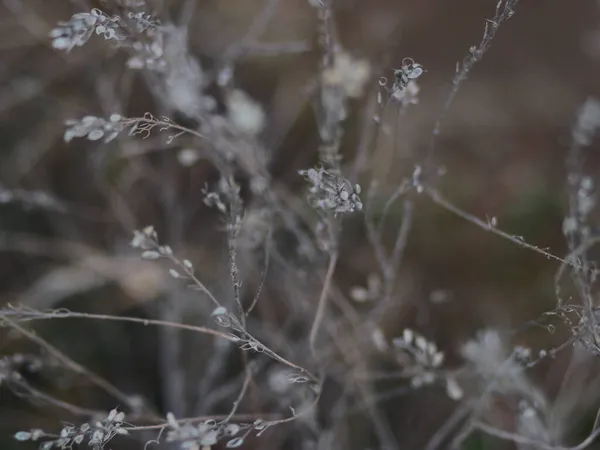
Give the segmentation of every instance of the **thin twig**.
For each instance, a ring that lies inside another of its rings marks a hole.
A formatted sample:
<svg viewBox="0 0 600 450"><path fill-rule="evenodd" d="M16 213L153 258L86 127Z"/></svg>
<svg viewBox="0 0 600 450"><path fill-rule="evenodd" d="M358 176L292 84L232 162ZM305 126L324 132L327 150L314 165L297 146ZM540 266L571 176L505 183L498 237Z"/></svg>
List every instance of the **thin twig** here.
<svg viewBox="0 0 600 450"><path fill-rule="evenodd" d="M209 289L196 277L193 269L186 266L183 262L173 255L172 254L168 256L169 260L175 264L179 268L194 282L201 292L204 292L210 299L217 308L221 306L220 302L216 299Z"/></svg>
<svg viewBox="0 0 600 450"><path fill-rule="evenodd" d="M242 421L253 421L259 418L265 419L278 420L279 415L271 414L236 414L230 417L224 414L222 415L208 415L186 418L176 420L177 423L182 424L187 424L200 422L204 422L208 420L223 420L229 417L229 420ZM168 427L168 422L161 422L160 424L141 426L121 427L129 431L138 431L159 430Z"/></svg>
<svg viewBox="0 0 600 450"><path fill-rule="evenodd" d="M447 98L443 108L436 121L427 155L428 163L432 164L438 137L441 132L442 124L454 101L463 81L467 79L469 73L477 62L481 60L486 51L490 48L492 42L501 24L512 17L515 7L520 0L499 0L497 4L494 18L491 20L486 19L485 29L481 41L477 47L474 46L469 49L469 53L463 60L462 65L458 66L453 81L453 86Z"/></svg>
<svg viewBox="0 0 600 450"><path fill-rule="evenodd" d="M85 408L69 403L39 390L33 387L22 378L16 379L8 379L8 387L12 383L18 387L24 389L32 398L32 399L44 401L50 405L63 409L77 416L94 417L106 414L102 411ZM20 397L25 397L25 394L18 392L13 388L12 390L14 394Z"/></svg>
<svg viewBox="0 0 600 450"><path fill-rule="evenodd" d="M475 427L494 437L505 440L511 441L518 444L529 445L541 450L583 450L592 444L600 434L600 429L595 429L586 439L576 446L572 447L556 446L550 445L540 441L536 441L515 433L502 430L480 422L476 422Z"/></svg>
<svg viewBox="0 0 600 450"><path fill-rule="evenodd" d="M66 367L72 370L76 373L86 376L91 382L105 391L116 399L131 406L132 400L130 396L123 392L111 383L75 361L45 340L33 332L26 329L7 317L2 317L0 322L16 330L21 334L45 349L49 353Z"/></svg>
<svg viewBox="0 0 600 450"><path fill-rule="evenodd" d="M434 202L450 212L451 212L465 220L474 224L485 230L497 235L521 247L531 250L544 256L549 259L555 260L572 267L578 267L575 263L568 261L553 254L543 249L527 243L517 237L505 232L467 212L462 210L451 203L442 196L437 190L430 188L426 188L425 191Z"/></svg>
<svg viewBox="0 0 600 450"><path fill-rule="evenodd" d="M243 398L246 392L252 378L253 366L249 364L246 370L246 374L242 388L236 400L234 401L233 406L228 416L224 419L222 423L228 423L231 419L236 413Z"/></svg>
<svg viewBox="0 0 600 450"><path fill-rule="evenodd" d="M71 318L101 320L118 321L138 323L146 326L150 325L172 327L190 331L213 335L233 342L237 342L236 337L209 328L172 322L134 317L74 312L64 309L56 310L49 312L43 312L30 309L22 309L18 310L14 309L0 310L0 319L6 320L7 317L15 317L18 321L60 319L67 319Z"/></svg>
<svg viewBox="0 0 600 450"><path fill-rule="evenodd" d="M386 280L385 301L389 301L392 295L395 284L395 280L407 243L408 239L408 235L412 226L413 214L413 204L411 199L405 199L403 207L403 214L402 223L399 230L389 264L384 273Z"/></svg>
<svg viewBox="0 0 600 450"><path fill-rule="evenodd" d="M265 265L262 272L260 281L251 305L248 308L245 314L246 317L248 317L257 304L264 285L269 267L270 261L271 251L271 247L272 229L270 226L269 231L266 239L265 246Z"/></svg>
<svg viewBox="0 0 600 450"><path fill-rule="evenodd" d="M338 256L338 250L336 249L331 253L328 268L319 300L317 310L309 336L309 345L314 355L315 353L315 346L316 340L320 327L325 315L328 296L333 275L337 264Z"/></svg>
<svg viewBox="0 0 600 450"><path fill-rule="evenodd" d="M436 450L457 425L466 417L468 416L472 408L468 403L463 403L457 408L445 422L433 435L428 442L424 450Z"/></svg>

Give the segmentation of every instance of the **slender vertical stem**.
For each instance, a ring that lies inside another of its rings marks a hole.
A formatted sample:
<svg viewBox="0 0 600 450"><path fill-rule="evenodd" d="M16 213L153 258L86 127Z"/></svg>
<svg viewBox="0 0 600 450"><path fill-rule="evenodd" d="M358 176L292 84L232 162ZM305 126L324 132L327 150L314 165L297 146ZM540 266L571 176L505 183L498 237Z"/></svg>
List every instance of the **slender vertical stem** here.
<svg viewBox="0 0 600 450"><path fill-rule="evenodd" d="M334 271L337 264L338 256L338 251L337 249L332 252L330 258L328 268L319 300L316 315L309 336L309 342L312 353L315 354L315 342L326 311L328 296Z"/></svg>

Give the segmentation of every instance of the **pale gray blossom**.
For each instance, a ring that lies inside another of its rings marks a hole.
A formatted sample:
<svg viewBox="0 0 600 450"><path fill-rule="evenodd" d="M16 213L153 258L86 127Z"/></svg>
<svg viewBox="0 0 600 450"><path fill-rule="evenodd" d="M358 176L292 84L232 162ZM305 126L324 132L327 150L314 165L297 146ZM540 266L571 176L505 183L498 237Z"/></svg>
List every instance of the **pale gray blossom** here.
<svg viewBox="0 0 600 450"><path fill-rule="evenodd" d="M127 435L128 431L122 427L125 419L125 414L114 409L103 419L84 423L80 426L66 425L62 428L58 436L53 434L48 434L39 429L35 429L28 431L20 431L15 434L14 438L19 441L41 441L39 448L43 450L72 448L77 445L87 442L87 446L94 450L100 450L117 435Z"/></svg>
<svg viewBox="0 0 600 450"><path fill-rule="evenodd" d="M305 177L307 181L311 182L310 193L308 199L310 204L315 208L326 212L339 213L353 212L362 210L363 204L359 197L362 188L357 184L353 185L343 177L333 174L322 168L316 169L301 170L299 173Z"/></svg>
<svg viewBox="0 0 600 450"><path fill-rule="evenodd" d="M401 69L394 69L395 83L394 81L393 90L396 91L403 91L409 84L410 80L415 80L421 76L425 71L422 65L416 63L410 58L403 58Z"/></svg>
<svg viewBox="0 0 600 450"><path fill-rule="evenodd" d="M64 138L65 142L70 142L73 138L80 137L84 137L91 141L103 140L104 144L114 140L124 128L123 118L118 114L113 114L107 119L101 118L94 116L86 116L81 119L71 119L66 121L67 129L64 134Z"/></svg>
<svg viewBox="0 0 600 450"><path fill-rule="evenodd" d="M59 22L57 27L51 30L49 35L52 39L52 45L53 49L70 51L75 47L83 46L90 38L94 34L101 35L106 39L122 40L124 37L120 29L119 24L120 19L118 16L110 17L100 10L95 8L89 13L78 13L73 15L69 21L65 22Z"/></svg>

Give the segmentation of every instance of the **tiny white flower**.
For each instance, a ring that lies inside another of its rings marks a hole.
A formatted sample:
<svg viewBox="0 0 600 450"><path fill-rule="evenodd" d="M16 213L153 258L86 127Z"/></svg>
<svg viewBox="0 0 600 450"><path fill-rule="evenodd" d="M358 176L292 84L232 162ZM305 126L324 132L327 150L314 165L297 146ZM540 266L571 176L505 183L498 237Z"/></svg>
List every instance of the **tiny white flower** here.
<svg viewBox="0 0 600 450"><path fill-rule="evenodd" d="M444 354L440 352L434 355L431 362L433 367L439 367L442 363L444 359Z"/></svg>
<svg viewBox="0 0 600 450"><path fill-rule="evenodd" d="M101 139L104 135L104 131L100 130L92 130L88 135L88 140L93 141L95 141Z"/></svg>
<svg viewBox="0 0 600 450"><path fill-rule="evenodd" d="M446 390L449 397L454 400L458 400L462 398L464 394L457 381L453 378L450 377L446 379Z"/></svg>
<svg viewBox="0 0 600 450"><path fill-rule="evenodd" d="M350 295L353 300L357 302L364 302L368 300L369 300L369 293L365 288L361 287L353 287L351 290Z"/></svg>
<svg viewBox="0 0 600 450"><path fill-rule="evenodd" d="M414 334L412 330L407 328L408 329L404 329L403 334L403 339L405 343L409 345L412 344L414 336Z"/></svg>

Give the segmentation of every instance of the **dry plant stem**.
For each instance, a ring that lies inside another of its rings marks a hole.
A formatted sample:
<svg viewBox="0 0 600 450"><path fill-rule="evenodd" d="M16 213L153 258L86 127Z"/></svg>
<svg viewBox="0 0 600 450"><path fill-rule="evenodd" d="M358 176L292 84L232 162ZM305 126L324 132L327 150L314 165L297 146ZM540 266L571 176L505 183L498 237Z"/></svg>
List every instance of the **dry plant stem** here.
<svg viewBox="0 0 600 450"><path fill-rule="evenodd" d="M333 62L333 58L335 53L339 48L336 30L332 18L333 14L331 4L331 0L319 0L321 5L318 16L320 20L319 29L321 35L323 51L323 68L329 68Z"/></svg>
<svg viewBox="0 0 600 450"><path fill-rule="evenodd" d="M194 282L201 292L205 293L210 299L216 307L220 307L221 305L206 286L195 276L193 269L189 269L186 265L173 255L171 255L167 258L180 269Z"/></svg>
<svg viewBox="0 0 600 450"><path fill-rule="evenodd" d="M80 407L56 398L33 387L28 383L22 379L20 380L9 380L13 383L27 392L34 400L43 401L51 405L62 409L78 416L93 417L102 415L106 412ZM19 397L23 397L26 395L17 392L13 392Z"/></svg>
<svg viewBox="0 0 600 450"><path fill-rule="evenodd" d="M331 342L321 348L319 357L323 360L331 360L339 349L344 355L345 346L343 344L350 338L356 347L363 347L367 353L372 347L372 339L369 333L372 329L372 324L364 321L345 296L341 289L332 282L330 289L330 297L332 302L342 313L341 317L329 320L325 323L324 328L331 338ZM349 324L351 328L351 335L343 334L344 330Z"/></svg>
<svg viewBox="0 0 600 450"><path fill-rule="evenodd" d="M182 369L180 360L182 343L181 334L181 330L171 327L162 327L158 329L158 340L157 344L159 369L161 376L161 387L165 401L165 408L178 416L184 415L185 405L183 388L185 384L185 376ZM159 305L157 313L161 320L180 324L183 320L182 301L185 295L180 292L176 292L167 296L165 300Z"/></svg>
<svg viewBox="0 0 600 450"><path fill-rule="evenodd" d="M186 418L176 420L177 423L182 424L187 424L207 421L208 420L213 420L217 421L227 419L237 421L253 421L259 418L273 420L278 420L280 416L272 414L236 414L232 416L228 415L208 415ZM135 431L159 430L168 427L168 423L161 420L160 424L153 425L122 427L130 432Z"/></svg>
<svg viewBox="0 0 600 450"><path fill-rule="evenodd" d="M240 382L243 383L247 375L248 361L243 360L244 370L242 374L236 376L227 383L218 383L222 378L214 377L210 380L210 383L205 383L205 394L199 398L197 410L201 411L194 414L201 415L208 414L219 405L229 401L230 398L234 395L239 395L239 388ZM260 362L263 369L268 364L266 359L262 359ZM248 388L252 387L252 378ZM226 364L227 361L222 361Z"/></svg>
<svg viewBox="0 0 600 450"><path fill-rule="evenodd" d="M347 440L344 436L348 434L349 428L345 420L347 410L351 395L348 386L344 386L343 391L340 395L339 399L335 402L330 410L331 424L329 428L330 442L335 442L343 448L348 448ZM323 448L326 446L320 446L316 448ZM330 444L328 448L332 448Z"/></svg>
<svg viewBox="0 0 600 450"><path fill-rule="evenodd" d="M462 403L451 415L439 429L434 434L428 442L424 450L436 450L459 423L467 417L471 411L471 406L467 403Z"/></svg>
<svg viewBox="0 0 600 450"><path fill-rule="evenodd" d="M477 47L472 47L460 66L455 75L453 81L453 87L435 124L427 156L427 162L432 165L437 142L437 139L441 132L442 124L453 103L456 96L463 82L467 79L468 75L475 63L481 60L485 52L489 49L494 38L501 24L510 18L515 13L513 9L520 0L499 0L496 6L495 16L492 20L486 19L486 23L482 39Z"/></svg>
<svg viewBox="0 0 600 450"><path fill-rule="evenodd" d="M281 217L285 224L295 235L302 245L315 250L315 245L310 235L304 230L302 225L310 225L311 219L305 208L305 203L297 198L287 187L280 183L273 182L272 189L265 194L267 201Z"/></svg>
<svg viewBox="0 0 600 450"><path fill-rule="evenodd" d="M333 318L326 322L326 330L332 335L337 332L340 327L347 323L355 330L359 328L364 323L364 319L357 311L355 307L349 299L345 295L341 288L334 283L333 282L330 291L331 302L342 312L340 317Z"/></svg>
<svg viewBox="0 0 600 450"><path fill-rule="evenodd" d="M432 200L437 204L441 206L448 211L467 221L472 223L483 229L499 236L519 246L535 252L544 256L549 259L553 259L571 267L578 268L579 266L573 262L566 260L546 251L546 250L527 243L517 237L503 231L467 212L462 210L451 203L440 194L437 190L427 187L425 191Z"/></svg>
<svg viewBox="0 0 600 450"><path fill-rule="evenodd" d="M598 127L598 119L586 119L586 106L583 106L578 115L578 119L572 130L573 138L569 154L566 161L567 171L567 183L569 198L569 211L566 220L573 221L575 226L563 230L571 253L580 250L577 255L577 262L579 267L570 273L584 308L585 320L592 324L597 324L596 315L594 311L594 299L592 293L592 289L596 281L597 273L594 263L588 258L587 249L591 246L585 245L590 239L589 226L586 209L582 208L583 204L582 194L584 198L589 196L589 193L582 193L585 161L583 150L590 144L579 135L586 134L594 135ZM592 335L594 342L600 342L600 337L596 325L586 327ZM588 105L589 98L584 105ZM559 287L555 285L557 292ZM591 123L586 125L587 120Z"/></svg>
<svg viewBox="0 0 600 450"><path fill-rule="evenodd" d="M194 415L198 415L207 414L211 407L219 401L223 401L231 396L229 383L222 384L216 388L215 387L234 347L229 345L225 342L218 341L213 344L211 350L212 356L203 368L203 372L197 381L196 396L192 410Z"/></svg>
<svg viewBox="0 0 600 450"><path fill-rule="evenodd" d="M505 440L511 441L518 444L534 446L534 448L542 450L584 450L592 444L600 434L600 429L595 429L586 439L576 446L572 447L556 446L550 445L543 442L533 440L515 433L502 430L480 422L475 422L474 427L492 436Z"/></svg>
<svg viewBox="0 0 600 450"><path fill-rule="evenodd" d="M6 317L2 317L0 323L6 324L43 348L66 367L72 370L76 373L83 375L88 378L91 382L124 404L131 405L131 398L108 381L76 362L52 345L32 332L24 328L14 321Z"/></svg>
<svg viewBox="0 0 600 450"><path fill-rule="evenodd" d="M358 337L354 338L354 343L359 346L365 346L370 350L372 349L373 341L371 334L373 332L374 326L373 320L369 320L365 321L364 318L359 325L355 320L349 320L353 328L353 335ZM335 333L339 333L339 329L346 325L346 322L338 319L336 322L332 320L330 324L328 323L328 329L331 335ZM320 356L326 360L335 356L336 347L330 346L321 350ZM344 318L349 319L347 313ZM339 306L339 302L335 304Z"/></svg>
<svg viewBox="0 0 600 450"><path fill-rule="evenodd" d="M408 241L408 235L412 226L413 216L413 203L411 199L405 199L403 206L402 222L398 232L392 253L389 257L386 254L382 241L383 223L394 201L409 190L408 184L404 182L395 192L391 199L386 202L379 224L375 224L374 220L370 214L365 214L365 222L369 241L373 247L377 261L385 282L384 289L384 301L373 312L385 312L393 293L395 285L395 279L401 263L402 257ZM373 185L372 192L376 189Z"/></svg>
<svg viewBox="0 0 600 450"><path fill-rule="evenodd" d="M372 391L371 384L363 381L354 376L355 371L366 370L367 361L361 354L363 350L353 342L345 340L343 336L333 333L333 337L337 345L350 362L351 366L355 368L350 375L345 381L345 383L352 383L362 399L364 406L368 410L371 417L371 421L378 439L382 447L388 449L399 449L399 445L387 418L382 413L379 408L376 401L369 401L375 397Z"/></svg>
<svg viewBox="0 0 600 450"><path fill-rule="evenodd" d="M329 263L320 297L318 302L317 311L309 335L309 343L312 353L316 355L316 349L315 345L318 334L327 309L327 301L334 272L337 264L338 256L338 249L332 251L330 256Z"/></svg>
<svg viewBox="0 0 600 450"><path fill-rule="evenodd" d="M372 213L372 207L378 186L376 182L372 182L371 186L368 193L367 206L364 217L365 226L367 230L367 236L371 245L373 248L381 273L385 273L387 265L387 258L385 250L381 241L381 232L376 225Z"/></svg>
<svg viewBox="0 0 600 450"><path fill-rule="evenodd" d="M225 51L221 62L222 66L229 64L243 56L245 52L249 51L251 46L255 44L255 42L259 35L263 33L276 12L280 0L267 0L266 5L258 16L254 19L247 32L241 39L228 47Z"/></svg>
<svg viewBox="0 0 600 450"><path fill-rule="evenodd" d="M394 192L386 202L383 208L377 231L378 235L381 237L382 230L388 215L391 209L391 207L395 202L399 198L410 191L412 187L409 181L404 180L400 185Z"/></svg>
<svg viewBox="0 0 600 450"><path fill-rule="evenodd" d="M316 382L318 379L306 369L291 362L284 358L256 339L242 326L240 330L248 341L252 342L264 353L273 359L292 368L304 373ZM206 293L217 307L221 306L220 304L212 294L194 274L193 268L190 268L172 254L168 254L168 259L184 272L191 280L193 280L200 290ZM228 339L237 342L236 336L226 335ZM245 319L242 309L241 314L243 319ZM241 326L240 319L237 319Z"/></svg>
<svg viewBox="0 0 600 450"><path fill-rule="evenodd" d="M600 237L594 237L587 240L580 245L576 248L571 250L569 254L565 258L565 262L561 264L555 276L555 291L557 299L557 308L564 306L560 295L560 281L564 275L566 271L566 269L575 265L579 266L579 264L576 264L579 256L583 254L592 247L600 242ZM568 264L567 261L571 261L571 264Z"/></svg>
<svg viewBox="0 0 600 450"><path fill-rule="evenodd" d="M374 80L375 87L373 91L369 93L369 102L364 112L363 127L360 137L360 139L354 160L354 164L350 173L350 179L357 179L360 173L368 167L371 148L377 153L377 145L379 141L380 132L383 115L389 104L389 95L384 107L383 102L379 102L377 98L381 86Z"/></svg>
<svg viewBox="0 0 600 450"><path fill-rule="evenodd" d="M389 302L392 296L395 285L395 280L407 243L410 230L412 226L413 216L413 202L409 199L405 199L403 207L403 214L402 223L396 239L393 251L388 265L384 273L386 285L384 298L385 302Z"/></svg>
<svg viewBox="0 0 600 450"><path fill-rule="evenodd" d="M278 354L263 344L256 338L246 331L244 331L245 336L250 340L258 344L262 350L262 353L266 354L275 360L289 367L297 370L307 375L313 382L318 382L318 378L311 373L311 372L304 368L289 361Z"/></svg>
<svg viewBox="0 0 600 450"><path fill-rule="evenodd" d="M268 426L272 426L292 422L298 419L311 412L316 407L319 402L321 397L322 387L322 381L317 388L317 394L313 402L302 411L292 416L288 417L284 419L275 420L268 422Z"/></svg>
<svg viewBox="0 0 600 450"><path fill-rule="evenodd" d="M253 368L251 364L246 365L246 373L243 385L237 398L234 402L231 410L228 416L224 419L222 423L228 423L231 419L236 413L243 398L251 381L252 377Z"/></svg>
<svg viewBox="0 0 600 450"><path fill-rule="evenodd" d="M265 246L265 266L261 274L261 278L257 289L252 302L245 313L245 316L248 317L257 304L265 282L270 262L271 251L272 235L272 227L269 227L269 231L266 239Z"/></svg>
<svg viewBox="0 0 600 450"><path fill-rule="evenodd" d="M493 390L497 383L502 380L506 369L514 362L515 354L514 352L508 356L503 364L497 371L493 378L488 383L480 396L470 407L471 414L470 419L464 426L453 440L452 444L452 448L461 448L459 447L474 430L486 404L487 399L493 394Z"/></svg>
<svg viewBox="0 0 600 450"><path fill-rule="evenodd" d="M373 149L377 150L377 145L384 114L391 102L392 94L388 93L385 103L378 100L378 95L381 91L381 86L378 82L377 78L374 78L371 83L374 87L372 91L367 94L369 100L364 112L362 129L352 169L350 172L350 179L357 179L360 173L367 168L370 150ZM373 73L381 73L389 67L391 57L392 49L389 48L382 60L375 69ZM385 35L391 36L401 22L399 18ZM394 44L393 48L397 47Z"/></svg>
<svg viewBox="0 0 600 450"><path fill-rule="evenodd" d="M579 209L580 204L579 191L584 174L584 166L585 162L583 154L586 146L576 137L579 123L573 127L572 133L574 134L572 143L570 147L569 154L566 160L567 178L569 217L576 221L576 229L566 233L567 242L569 246L569 250L573 251L586 240L582 229L586 224L586 219L585 214L582 214ZM581 255L584 260L583 264L586 269L588 262L585 253ZM589 280L580 280L584 283ZM580 116L578 122L582 120Z"/></svg>
<svg viewBox="0 0 600 450"><path fill-rule="evenodd" d="M388 153L384 145L381 149L379 145L381 137L385 134L379 131L383 129L384 117L393 104L392 98L393 100L394 91L385 87L387 94L385 102L377 102L378 109L376 115L372 118L375 123L374 128L374 137L372 145L374 152L372 156L372 160L386 160ZM380 182L385 184L387 175L389 174L389 166L392 163L388 161L389 162L388 167L385 171L385 175L375 175L373 169L371 170L372 180L372 185ZM393 153L396 150L395 145L396 145L397 129L395 129L393 140L394 140ZM381 81L379 81L378 87L382 88ZM383 80L387 83L387 79L383 76ZM397 111L398 115L400 111L399 108ZM391 155L392 160L395 155Z"/></svg>
<svg viewBox="0 0 600 450"><path fill-rule="evenodd" d="M246 326L246 315L242 304L241 295L241 282L239 278L239 270L237 264L237 250L236 245L240 227L241 216L243 215L243 209L241 200L238 192L228 195L230 203L227 227L228 256L229 262L229 272L232 284L234 300L238 310L238 318L243 330Z"/></svg>
<svg viewBox="0 0 600 450"><path fill-rule="evenodd" d="M592 427L592 432L596 431L600 429L600 409L599 409L596 414L595 420L594 423Z"/></svg>
<svg viewBox="0 0 600 450"><path fill-rule="evenodd" d="M186 407L184 388L186 377L182 368L181 358L182 352L182 341L181 330L174 328L160 327L158 335L158 361L161 378L161 387L166 409L178 416L183 415ZM166 229L168 242L179 247L183 240L184 217L185 213L183 209L178 206L175 183L177 164L175 160L164 154L159 156L162 161L161 171L164 178L163 186L160 192L159 199L166 216L169 220ZM184 311L183 304L187 294L177 290L168 295L158 306L158 316L160 320L179 323L184 322Z"/></svg>
<svg viewBox="0 0 600 450"><path fill-rule="evenodd" d="M137 323L148 326L148 325L172 327L184 330L203 333L212 335L237 343L239 339L232 335L220 332L209 328L165 321L123 316L116 316L97 314L93 314L72 312L64 309L47 312L43 312L30 309L25 310L5 309L0 311L0 319L4 319L12 316L18 321L61 319L77 318L82 319L105 320L120 321ZM289 367L299 371L305 374L313 381L317 382L319 379L306 369L289 361L267 347L246 331L245 332L246 337L255 342L263 349L262 352L277 361Z"/></svg>
<svg viewBox="0 0 600 450"><path fill-rule="evenodd" d="M350 179L357 179L359 175L367 166L372 143L376 144L376 140L374 138L379 129L379 122L373 119L378 109L377 94L369 93L368 99L369 97L368 103L364 111L363 125L357 150L352 169L350 173Z"/></svg>
<svg viewBox="0 0 600 450"><path fill-rule="evenodd" d="M380 183L387 183L390 177L390 173L393 173L397 157L399 129L398 125L400 117L400 107L396 107L395 111L391 111L389 115L393 115L393 119L389 121L392 123L393 130L393 134L391 137L391 151L384 152L380 157L382 162L380 163L382 167L379 172L377 177ZM391 104L391 94L387 100L387 104Z"/></svg>
<svg viewBox="0 0 600 450"><path fill-rule="evenodd" d="M590 361L588 350L582 346L574 346L569 355L569 361L565 370L560 384L557 390L558 394L554 399L552 407L554 411L560 411L560 413L555 413L553 423L557 423L567 417L579 407L583 410L586 408L585 401L580 401L580 399L587 397L595 404L598 396L591 393L589 387L589 381L592 370L592 364L586 364L586 360ZM600 411L599 409L596 416L594 425L591 430L596 430ZM548 427L552 430L552 424ZM559 440L555 437L555 442Z"/></svg>
<svg viewBox="0 0 600 450"><path fill-rule="evenodd" d="M115 316L99 314L83 313L73 312L63 309L47 312L43 312L29 309L23 310L6 309L0 311L0 319L4 320L8 317L13 316L17 321L67 319L82 319L103 320L129 322L138 323L146 326L150 325L157 326L173 327L179 329L213 335L233 342L237 342L236 338L230 335L206 327L182 324L165 321L124 316Z"/></svg>
<svg viewBox="0 0 600 450"><path fill-rule="evenodd" d="M486 399L492 394L492 390L497 381L502 375L503 370L501 367L497 375L488 383L481 395L478 399L471 401L473 402L469 406L470 413L469 418L453 439L451 447L453 449L459 449L467 438L472 434L475 429L475 424L478 420L478 416L480 416L485 405ZM505 365L509 363L510 357L505 363Z"/></svg>
<svg viewBox="0 0 600 450"><path fill-rule="evenodd" d="M230 270L229 270L234 292L234 300L238 310L238 314L241 325L245 330L246 324L246 314L243 307L241 300L241 283L239 277L239 272L237 266L237 254L235 246L235 237L230 239L229 240L229 250Z"/></svg>
<svg viewBox="0 0 600 450"><path fill-rule="evenodd" d="M174 139L186 133L194 136L200 139L205 140L209 138L194 130L169 121L158 119L150 115L147 117L136 117L123 119L122 123L127 127L130 126L135 126L141 123L150 128L144 128L135 132L134 134L143 134L143 138L149 137L151 128L155 126L159 126L161 131L172 129L179 131L179 133L169 138L166 144L171 144Z"/></svg>

